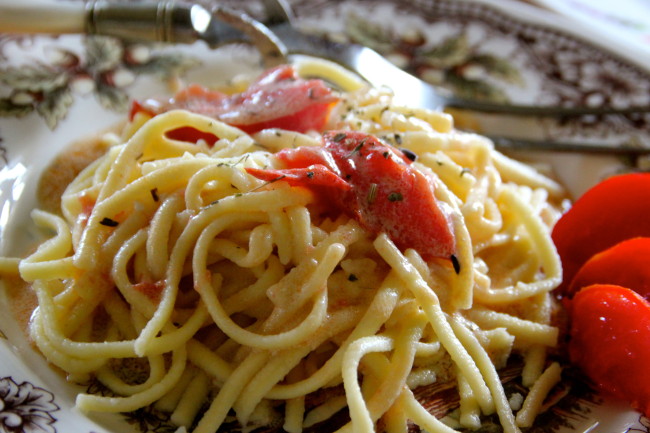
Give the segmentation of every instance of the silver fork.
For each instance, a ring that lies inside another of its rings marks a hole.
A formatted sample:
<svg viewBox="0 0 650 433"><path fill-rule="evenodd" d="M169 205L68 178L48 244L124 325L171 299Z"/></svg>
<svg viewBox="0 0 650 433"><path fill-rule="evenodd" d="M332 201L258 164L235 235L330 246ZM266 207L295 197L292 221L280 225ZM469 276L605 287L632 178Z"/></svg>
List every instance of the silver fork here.
<svg viewBox="0 0 650 433"><path fill-rule="evenodd" d="M14 3L2 5L0 12L0 31L39 33L82 33L111 36L120 38L178 43L190 43L201 40L213 47L236 41L249 41L259 49L266 67L286 62L289 54L305 54L332 60L355 72L375 87L387 87L393 90L396 102L409 106L434 109L457 108L473 112L496 113L520 116L545 116L563 118L570 116L645 113L650 112L650 105L621 108L609 107L570 107L497 104L458 98L403 71L374 50L360 45L336 43L320 37L304 33L296 28L292 11L284 0L262 0L267 15L265 25L240 12L232 11L219 6L208 9L198 4L178 3L173 0L164 0L156 2L112 2L101 0L91 0L85 4L76 2ZM650 148L624 145L568 143L552 141L537 141L492 136L494 143L501 148L629 155L633 157L650 153Z"/></svg>
<svg viewBox="0 0 650 433"><path fill-rule="evenodd" d="M601 106L597 107L579 106L573 107L526 105L493 103L456 97L446 90L432 85L402 70L372 49L353 43L336 43L317 36L309 35L297 30L294 14L286 0L262 0L267 15L264 22L287 48L289 53L309 54L333 60L358 73L374 86L384 85L393 89L398 97L414 106L436 109L445 108L457 108L490 113L501 113L515 115L560 117L564 116L645 113L650 111L650 105L622 107Z"/></svg>
<svg viewBox="0 0 650 433"><path fill-rule="evenodd" d="M262 0L266 14L265 23L286 47L287 53L300 53L325 58L337 62L360 75L375 87L385 86L393 90L396 102L409 106L439 110L447 108L456 108L473 112L494 113L518 116L544 116L560 118L584 115L621 115L650 112L650 106L633 106L618 108L605 106L593 107L536 106L532 105L500 104L468 99L457 98L445 89L434 86L416 77L397 67L380 54L367 47L350 43L336 43L323 38L303 33L294 26L295 17L288 3L284 0ZM633 158L650 153L650 149L638 146L603 144L594 144L513 138L501 136L490 136L497 147L503 149L625 155Z"/></svg>

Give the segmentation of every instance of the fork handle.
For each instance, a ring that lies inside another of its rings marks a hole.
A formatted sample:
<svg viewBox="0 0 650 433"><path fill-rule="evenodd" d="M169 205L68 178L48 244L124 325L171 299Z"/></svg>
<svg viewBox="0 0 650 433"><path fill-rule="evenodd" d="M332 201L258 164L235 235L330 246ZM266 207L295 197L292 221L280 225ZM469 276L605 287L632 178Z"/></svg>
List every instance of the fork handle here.
<svg viewBox="0 0 650 433"><path fill-rule="evenodd" d="M50 33L54 34L75 33L84 33L87 12L84 3L78 2L52 2L26 1L16 2L12 0L1 0L0 5L0 32L15 33Z"/></svg>
<svg viewBox="0 0 650 433"><path fill-rule="evenodd" d="M165 0L157 2L128 3L124 2L116 3L103 0L92 0L84 4L80 2L73 3L46 1L34 1L15 3L11 0L0 0L0 32L69 34L79 34L84 33L118 37L124 39L180 43L190 43L197 40L197 31L207 27L212 19L211 13L200 5L178 4L173 0Z"/></svg>

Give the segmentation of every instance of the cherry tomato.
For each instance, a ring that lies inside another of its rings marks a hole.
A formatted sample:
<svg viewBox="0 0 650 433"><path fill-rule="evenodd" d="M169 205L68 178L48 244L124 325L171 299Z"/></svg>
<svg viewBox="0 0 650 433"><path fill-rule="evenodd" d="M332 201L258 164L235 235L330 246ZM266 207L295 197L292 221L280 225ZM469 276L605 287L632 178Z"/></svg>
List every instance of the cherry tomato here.
<svg viewBox="0 0 650 433"><path fill-rule="evenodd" d="M650 303L638 294L630 289L614 285L596 284L584 288L578 292L570 303L571 319L569 349L570 358L596 385L602 391L624 401L628 401L633 408L650 417L650 369L647 364L650 357Z"/></svg>
<svg viewBox="0 0 650 433"><path fill-rule="evenodd" d="M552 237L562 260L564 281L557 291L560 295L564 294L578 269L593 255L629 238L643 236L650 236L650 173L634 173L614 176L596 185L577 200L569 211L560 218L552 232Z"/></svg>
<svg viewBox="0 0 650 433"><path fill-rule="evenodd" d="M186 126L187 127L182 127L169 131L165 134L168 138L176 140L184 141L192 143L197 143L200 139L206 142L208 146L213 146L218 139L214 134L208 132L202 131L192 127Z"/></svg>
<svg viewBox="0 0 650 433"><path fill-rule="evenodd" d="M626 240L596 254L586 261L576 274L568 288L567 294L570 298L582 288L594 284L614 284L629 288L638 293L646 299L650 299L650 238L640 237Z"/></svg>

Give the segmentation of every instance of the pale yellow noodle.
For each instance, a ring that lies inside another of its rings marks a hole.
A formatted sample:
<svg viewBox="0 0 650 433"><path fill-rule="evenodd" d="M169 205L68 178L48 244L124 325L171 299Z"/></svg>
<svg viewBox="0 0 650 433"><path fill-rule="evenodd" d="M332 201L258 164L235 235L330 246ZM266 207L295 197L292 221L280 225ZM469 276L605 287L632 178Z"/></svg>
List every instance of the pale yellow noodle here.
<svg viewBox="0 0 650 433"><path fill-rule="evenodd" d="M519 427L528 427L532 426L534 420L541 408L544 400L551 389L560 381L562 369L558 362L553 362L542 374L532 387L516 417L516 422Z"/></svg>
<svg viewBox="0 0 650 433"><path fill-rule="evenodd" d="M120 134L109 133L102 139L107 153L84 169L68 186L61 199L61 216L37 210L31 214L36 225L54 234L24 259L0 258L0 274L20 274L36 294L39 301L29 326L30 337L49 362L64 370L71 380L96 380L114 395L79 394L75 403L81 411L131 412L152 404L170 414L170 422L198 433L214 433L232 414L245 431L273 423L292 433L314 426L347 406L352 420L339 431L372 432L382 425L388 433L406 433L411 420L430 433L450 433L456 428L480 428L482 416L496 412L505 432L515 433L534 422L544 398L561 378L559 364L545 368L550 347L557 346L560 331L552 322L553 301L550 294L561 280L561 264L549 233L559 214L564 191L557 182L496 151L489 139L455 130L449 114L395 105L388 90L367 88L361 79L331 63L296 57L298 72L326 79L343 91L331 115L331 128L363 131L417 155L412 167L426 174L456 242L452 256L425 260L415 249L400 250L385 233L372 233L346 213L334 217L320 195L278 179L267 183L249 175L245 168L284 168L274 154L281 149L322 146L320 135L270 128L251 135L217 120L180 109L153 116L139 112ZM415 399L416 388L444 380L457 385L461 409L446 417L449 426L431 414ZM515 419L497 372L514 352L524 356L522 382L530 391ZM172 139L168 133L179 128L192 128L219 137L213 146ZM130 361L141 363L147 376L124 370ZM312 405L312 396L338 389L344 390Z"/></svg>

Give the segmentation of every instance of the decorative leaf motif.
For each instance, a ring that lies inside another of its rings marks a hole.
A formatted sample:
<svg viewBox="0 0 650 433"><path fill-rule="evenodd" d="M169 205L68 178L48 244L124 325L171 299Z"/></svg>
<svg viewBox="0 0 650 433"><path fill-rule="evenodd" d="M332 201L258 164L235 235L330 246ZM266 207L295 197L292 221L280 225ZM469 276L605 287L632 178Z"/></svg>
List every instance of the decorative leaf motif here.
<svg viewBox="0 0 650 433"><path fill-rule="evenodd" d="M34 106L31 104L16 104L12 102L11 98L0 98L0 117L14 117L19 118L24 116L34 111Z"/></svg>
<svg viewBox="0 0 650 433"><path fill-rule="evenodd" d="M346 17L345 32L350 39L362 45L372 48L381 52L389 51L393 49L393 45L394 39L390 32L384 27L374 22L362 18L357 15L352 13Z"/></svg>
<svg viewBox="0 0 650 433"><path fill-rule="evenodd" d="M101 105L108 109L116 111L125 111L129 104L129 97L125 90L137 76L145 74L154 75L164 79L184 74L190 69L200 65L200 60L183 54L166 52L150 56L148 51L145 56L131 56L128 50L133 46L125 45L124 41L108 37L88 36L84 38L84 52L80 56L63 48L54 48L64 57L49 65L38 62L0 69L0 83L9 88L9 96L0 97L0 116L18 118L35 111L42 117L50 128L54 128L66 115L73 102L73 83L77 83L81 80L93 80L95 85L92 89Z"/></svg>
<svg viewBox="0 0 650 433"><path fill-rule="evenodd" d="M119 41L114 38L93 36L85 38L86 56L86 66L88 70L99 72L111 71L121 64L124 52L123 47Z"/></svg>
<svg viewBox="0 0 650 433"><path fill-rule="evenodd" d="M67 115L68 111L74 100L71 92L68 87L63 87L54 91L44 95L44 99L37 104L36 109L38 113L42 116L49 128L54 129L61 120Z"/></svg>
<svg viewBox="0 0 650 433"><path fill-rule="evenodd" d="M498 103L504 103L508 102L508 97L502 90L484 81L467 79L461 76L453 74L448 74L447 81L452 87L456 95L463 98L482 100Z"/></svg>
<svg viewBox="0 0 650 433"><path fill-rule="evenodd" d="M69 79L68 73L63 70L58 70L46 67L42 65L24 66L7 68L0 71L0 81L12 88L16 90L23 90L35 92L47 92L65 85Z"/></svg>
<svg viewBox="0 0 650 433"><path fill-rule="evenodd" d="M485 72L494 77L505 81L511 83L519 85L523 84L523 78L519 70L506 59L489 54L477 54L472 56L468 59L470 64L476 64L481 66L484 68Z"/></svg>
<svg viewBox="0 0 650 433"><path fill-rule="evenodd" d="M457 35L448 37L439 44L428 50L420 53L421 59L424 64L438 68L449 68L463 64L467 61L471 54L471 50L465 33Z"/></svg>
<svg viewBox="0 0 650 433"><path fill-rule="evenodd" d="M115 111L124 111L128 108L129 102L129 96L124 90L99 83L96 89L96 95L101 105L106 108Z"/></svg>

